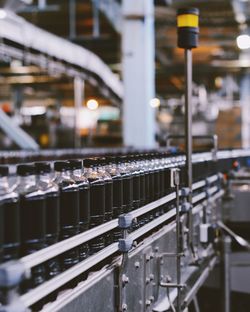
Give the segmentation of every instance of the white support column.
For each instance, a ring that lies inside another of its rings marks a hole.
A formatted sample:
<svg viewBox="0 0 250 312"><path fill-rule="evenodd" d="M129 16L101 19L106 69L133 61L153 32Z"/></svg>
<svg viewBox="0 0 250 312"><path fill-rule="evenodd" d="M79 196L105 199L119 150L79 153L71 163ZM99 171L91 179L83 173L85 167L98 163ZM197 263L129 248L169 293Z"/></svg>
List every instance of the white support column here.
<svg viewBox="0 0 250 312"><path fill-rule="evenodd" d="M241 112L242 118L242 147L245 148L249 148L250 146L250 73L246 73L242 78L240 84L240 98L242 113Z"/></svg>
<svg viewBox="0 0 250 312"><path fill-rule="evenodd" d="M123 15L122 46L124 93L123 120L123 129L124 143L126 146L143 147L151 147L155 146L155 111L150 105L150 100L155 97L155 59L154 8L154 4L153 0L123 0Z"/></svg>
<svg viewBox="0 0 250 312"><path fill-rule="evenodd" d="M83 79L77 76L74 79L74 97L75 117L75 146L76 148L80 148L81 146L81 136L80 129L81 131L80 124L80 120L81 114L80 114L82 106L84 99L84 85L85 87L84 81Z"/></svg>

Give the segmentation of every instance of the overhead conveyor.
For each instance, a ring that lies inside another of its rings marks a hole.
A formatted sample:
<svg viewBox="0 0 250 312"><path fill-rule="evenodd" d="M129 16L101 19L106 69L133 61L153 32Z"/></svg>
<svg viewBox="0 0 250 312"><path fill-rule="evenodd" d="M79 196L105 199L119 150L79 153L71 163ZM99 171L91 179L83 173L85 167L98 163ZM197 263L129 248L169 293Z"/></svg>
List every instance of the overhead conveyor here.
<svg viewBox="0 0 250 312"><path fill-rule="evenodd" d="M8 11L5 18L0 19L0 36L1 40L0 49L0 54L1 58L13 58L33 64L49 70L51 67L56 73L66 75L70 77L80 76L82 79L86 79L92 85L98 88L105 97L109 97L114 104L119 104L123 96L123 87L122 83L119 79L99 57L90 51L76 44L72 43L65 39L59 37L41 29L28 22L22 18L13 13Z"/></svg>

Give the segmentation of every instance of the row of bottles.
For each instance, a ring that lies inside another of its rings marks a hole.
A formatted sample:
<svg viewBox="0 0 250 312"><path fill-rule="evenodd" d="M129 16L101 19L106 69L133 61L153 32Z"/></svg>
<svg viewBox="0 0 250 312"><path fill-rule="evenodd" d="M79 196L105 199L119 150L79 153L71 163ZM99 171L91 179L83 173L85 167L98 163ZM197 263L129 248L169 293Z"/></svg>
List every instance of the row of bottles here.
<svg viewBox="0 0 250 312"><path fill-rule="evenodd" d="M170 192L170 167L184 167L184 160L182 156L173 158L168 157L164 154L137 154L139 155L99 157L80 160L56 161L53 165L53 171L49 162L39 162L32 164L21 164L16 167L16 178L13 183L14 177L9 176L8 166L0 166L0 261L7 261L31 254L41 249L78 234L116 218L121 214L134 210L165 195ZM108 233L69 251L61 256L51 260L44 264L34 268L32 274L32 283L27 287L33 287L56 275L120 238L121 234L119 229L115 229L112 233Z"/></svg>

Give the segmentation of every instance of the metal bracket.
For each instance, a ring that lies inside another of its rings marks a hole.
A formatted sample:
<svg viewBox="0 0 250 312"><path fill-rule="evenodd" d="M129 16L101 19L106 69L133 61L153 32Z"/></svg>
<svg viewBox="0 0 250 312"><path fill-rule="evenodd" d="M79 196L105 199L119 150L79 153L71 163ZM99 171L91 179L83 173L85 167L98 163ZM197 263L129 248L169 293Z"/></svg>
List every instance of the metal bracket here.
<svg viewBox="0 0 250 312"><path fill-rule="evenodd" d="M171 168L170 171L170 186L173 187L179 186L180 182L180 169L178 168Z"/></svg>
<svg viewBox="0 0 250 312"><path fill-rule="evenodd" d="M159 257L163 256L174 257L183 257L186 255L182 252L177 254L178 253L165 252L167 253L161 253L159 256Z"/></svg>
<svg viewBox="0 0 250 312"><path fill-rule="evenodd" d="M181 189L181 194L179 194L183 197L188 197L190 193L190 189L187 187L185 187Z"/></svg>
<svg viewBox="0 0 250 312"><path fill-rule="evenodd" d="M127 229L131 227L133 219L133 215L129 213L128 214L122 215L119 216L118 221L118 226L122 229Z"/></svg>
<svg viewBox="0 0 250 312"><path fill-rule="evenodd" d="M188 202L184 202L183 204L182 202L181 208L181 212L188 212L191 208L192 207L190 203Z"/></svg>
<svg viewBox="0 0 250 312"><path fill-rule="evenodd" d="M178 288L183 289L181 288L186 288L187 286L186 284L182 284L172 283L167 283L161 282L160 285L161 287L170 288Z"/></svg>
<svg viewBox="0 0 250 312"><path fill-rule="evenodd" d="M17 291L18 287L25 277L28 277L24 266L20 261L11 261L5 263L0 266L0 292L2 292L1 300L2 306L0 303L0 312L24 312L28 310L21 301L18 296Z"/></svg>
<svg viewBox="0 0 250 312"><path fill-rule="evenodd" d="M13 288L14 287L20 284L21 282L25 277L25 273L26 271L24 265L19 261L11 261L5 263L0 266L0 288L5 289Z"/></svg>
<svg viewBox="0 0 250 312"><path fill-rule="evenodd" d="M130 249L131 250L133 243L133 239L132 239L128 237L129 238L124 239L120 239L118 245L119 251L123 253L127 253Z"/></svg>
<svg viewBox="0 0 250 312"><path fill-rule="evenodd" d="M0 312L28 312L28 310L23 304L21 301L22 300L14 300L11 304L5 305L1 305L0 308Z"/></svg>

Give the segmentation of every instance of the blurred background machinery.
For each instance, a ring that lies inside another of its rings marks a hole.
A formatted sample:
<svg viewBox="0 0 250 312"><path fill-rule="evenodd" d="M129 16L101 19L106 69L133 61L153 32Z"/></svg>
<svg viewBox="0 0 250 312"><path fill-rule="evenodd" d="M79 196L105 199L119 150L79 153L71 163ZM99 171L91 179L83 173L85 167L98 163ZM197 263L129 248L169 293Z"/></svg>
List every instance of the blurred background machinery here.
<svg viewBox="0 0 250 312"><path fill-rule="evenodd" d="M1 60L0 103L2 110L10 116L14 124L20 126L34 138L41 148L113 145L153 145L156 140L164 145L166 135L175 134L183 128L183 109L184 75L182 51L176 47L176 10L183 5L183 1L144 1L139 0L136 8L130 1L107 0L85 1L70 0L56 1L1 1L1 43L0 56ZM200 47L194 51L193 104L194 135L198 134L209 135L217 133L219 137L219 144L221 148L249 146L248 115L249 82L248 67L248 34L249 6L248 1L235 0L205 1L186 1L185 6L196 5L200 10ZM18 148L14 139L6 136L6 129L2 135L2 148ZM147 22L141 28L139 20L143 15ZM143 142L145 136L148 141Z"/></svg>
<svg viewBox="0 0 250 312"><path fill-rule="evenodd" d="M250 1L246 0L60 0L0 0L0 155L1 163L0 176L4 205L6 192L18 202L23 200L23 187L26 183L25 176L31 176L28 186L36 189L44 169L50 178L49 183L62 192L62 176L73 183L76 194L86 185L94 190L93 176L111 192L96 206L101 207L121 193L111 191L117 172L134 181L130 186L140 198L135 198L129 210L102 211L90 228L83 230L81 222L71 231L60 229L60 237L49 246L40 244L21 253L14 263L7 262L0 266L0 311L24 312L28 309L50 311L79 311L82 306L88 311L226 311L249 311L249 217L248 200L249 196L250 100L250 32ZM183 50L177 47L176 13L182 6L199 8L199 47L193 51L193 78L189 79L191 131L186 131L187 94ZM30 288L25 284L36 276L41 277L41 271L51 263L55 265L51 272L56 276ZM73 267L57 271L58 258L67 266L67 254L77 250L81 254ZM98 249L84 256L88 243ZM35 170L33 164L39 161L47 162ZM14 185L23 178L23 182L12 193ZM185 144L185 135L192 139L192 144ZM146 176L151 186L146 190Z"/></svg>

